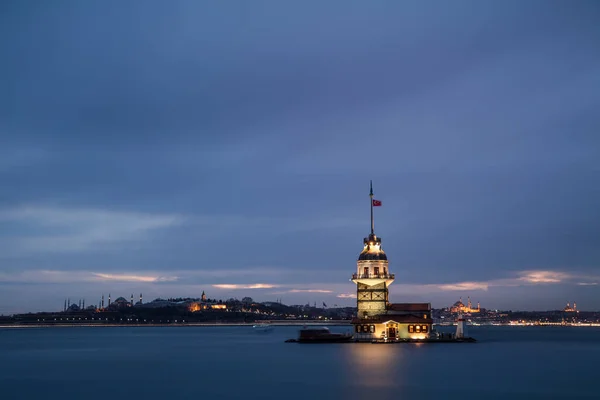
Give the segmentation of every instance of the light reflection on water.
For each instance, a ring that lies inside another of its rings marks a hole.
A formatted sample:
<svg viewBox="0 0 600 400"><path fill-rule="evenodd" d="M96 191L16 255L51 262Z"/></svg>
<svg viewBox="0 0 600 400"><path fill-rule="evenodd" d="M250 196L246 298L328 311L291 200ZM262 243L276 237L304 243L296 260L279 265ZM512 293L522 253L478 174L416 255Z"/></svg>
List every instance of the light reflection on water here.
<svg viewBox="0 0 600 400"><path fill-rule="evenodd" d="M398 377L403 376L402 371L406 357L401 346L397 345L360 343L362 344L349 344L344 349L344 354L346 358L346 364L350 367L354 382L361 386L373 388L378 388L398 386L402 382L398 382Z"/></svg>

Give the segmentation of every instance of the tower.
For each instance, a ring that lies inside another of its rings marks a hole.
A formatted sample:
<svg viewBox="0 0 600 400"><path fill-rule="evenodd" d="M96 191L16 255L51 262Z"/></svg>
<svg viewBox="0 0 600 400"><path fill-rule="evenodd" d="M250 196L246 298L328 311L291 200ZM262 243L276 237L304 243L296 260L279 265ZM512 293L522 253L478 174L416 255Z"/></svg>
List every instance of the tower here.
<svg viewBox="0 0 600 400"><path fill-rule="evenodd" d="M85 299L83 299L82 302L82 308L85 309Z"/></svg>
<svg viewBox="0 0 600 400"><path fill-rule="evenodd" d="M457 320L457 327L455 335L456 338L464 338L464 333L465 335L464 328L464 323L465 321L463 316L461 312L459 312Z"/></svg>
<svg viewBox="0 0 600 400"><path fill-rule="evenodd" d="M142 304L142 293L140 293L139 302L139 304Z"/></svg>
<svg viewBox="0 0 600 400"><path fill-rule="evenodd" d="M63 311L66 311L67 307L67 301L65 298L64 304Z"/></svg>
<svg viewBox="0 0 600 400"><path fill-rule="evenodd" d="M201 301L206 302L207 300L207 298L204 291L203 290L201 297Z"/></svg>
<svg viewBox="0 0 600 400"><path fill-rule="evenodd" d="M131 306L134 306L134 297L132 293L131 296L131 300L130 302Z"/></svg>
<svg viewBox="0 0 600 400"><path fill-rule="evenodd" d="M107 306L110 307L111 303L111 294L109 293L108 297L108 301Z"/></svg>
<svg viewBox="0 0 600 400"><path fill-rule="evenodd" d="M469 295L468 297L468 305L467 307L470 311L472 308L472 303Z"/></svg>
<svg viewBox="0 0 600 400"><path fill-rule="evenodd" d="M102 293L101 304L101 308L104 309L104 296Z"/></svg>
<svg viewBox="0 0 600 400"><path fill-rule="evenodd" d="M394 274L389 274L387 257L381 246L381 238L376 236L374 232L374 227L373 206L381 206L381 201L373 199L373 194L372 181L371 181L369 197L370 197L371 223L371 233L363 241L363 249L358 258L357 265L357 272L352 276L352 280L357 286L357 318L364 318L386 313L388 302L388 287L394 280Z"/></svg>

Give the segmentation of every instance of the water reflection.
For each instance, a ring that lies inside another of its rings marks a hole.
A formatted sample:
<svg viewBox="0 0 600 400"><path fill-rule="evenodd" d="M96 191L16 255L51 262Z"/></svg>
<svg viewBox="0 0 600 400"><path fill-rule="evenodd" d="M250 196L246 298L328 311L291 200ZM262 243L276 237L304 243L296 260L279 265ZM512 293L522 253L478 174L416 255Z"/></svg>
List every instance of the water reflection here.
<svg viewBox="0 0 600 400"><path fill-rule="evenodd" d="M405 353L400 345L373 344L363 343L365 344L352 344L345 346L345 354L346 362L352 375L353 382L365 387L372 388L380 388L397 386L401 383L397 381L403 374L399 373L399 370L404 368Z"/></svg>

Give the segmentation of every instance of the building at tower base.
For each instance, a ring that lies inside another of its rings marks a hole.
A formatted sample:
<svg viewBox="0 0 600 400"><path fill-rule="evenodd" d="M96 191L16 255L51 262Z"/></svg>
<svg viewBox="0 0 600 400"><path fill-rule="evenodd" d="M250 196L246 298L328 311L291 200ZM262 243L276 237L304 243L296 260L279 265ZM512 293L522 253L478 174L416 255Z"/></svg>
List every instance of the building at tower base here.
<svg viewBox="0 0 600 400"><path fill-rule="evenodd" d="M393 304L389 302L389 287L395 279L394 275L389 272L387 256L381 247L381 238L374 234L373 206L381 206L381 202L373 199L373 191L371 186L370 196L371 200L371 234L364 239L364 247L358 258L357 265L357 272L352 275L352 280L357 286L357 315L352 321L354 328L354 338L359 341L371 341L375 340L394 341L406 339L429 339L433 322L430 303L399 303Z"/></svg>

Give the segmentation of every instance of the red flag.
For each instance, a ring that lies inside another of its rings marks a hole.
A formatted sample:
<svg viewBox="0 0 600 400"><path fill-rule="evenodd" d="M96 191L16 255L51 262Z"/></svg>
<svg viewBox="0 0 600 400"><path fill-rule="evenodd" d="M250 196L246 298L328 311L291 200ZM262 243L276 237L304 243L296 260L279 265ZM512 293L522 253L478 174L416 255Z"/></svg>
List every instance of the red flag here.
<svg viewBox="0 0 600 400"><path fill-rule="evenodd" d="M372 200L372 204L374 207L378 206L382 206L382 202L379 200L372 199L374 200Z"/></svg>

